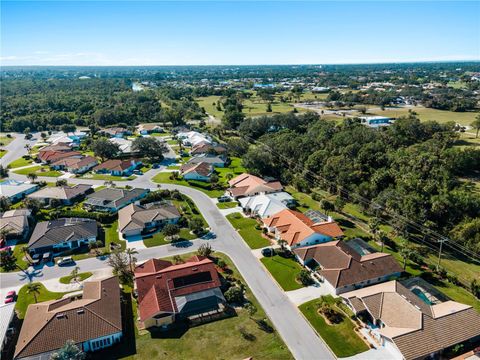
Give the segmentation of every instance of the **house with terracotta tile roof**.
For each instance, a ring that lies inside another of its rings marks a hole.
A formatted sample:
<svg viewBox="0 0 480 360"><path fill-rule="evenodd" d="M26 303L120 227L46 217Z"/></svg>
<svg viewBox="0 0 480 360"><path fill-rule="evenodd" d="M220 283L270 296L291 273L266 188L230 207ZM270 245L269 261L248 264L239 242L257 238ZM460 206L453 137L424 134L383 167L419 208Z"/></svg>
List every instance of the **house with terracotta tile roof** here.
<svg viewBox="0 0 480 360"><path fill-rule="evenodd" d="M50 166L52 169L57 170L67 171L74 174L82 174L87 172L98 164L97 159L91 156L73 156L71 157L63 158L51 163Z"/></svg>
<svg viewBox="0 0 480 360"><path fill-rule="evenodd" d="M412 278L402 281L395 280L388 282L374 285L342 294L343 300L353 311L369 333L381 346L390 351L392 359L417 360L429 358L440 358L443 350L465 342L473 344L480 342L480 314L470 306L451 300L431 285L421 278Z"/></svg>
<svg viewBox="0 0 480 360"><path fill-rule="evenodd" d="M191 155L193 156L202 154L206 154L225 155L227 151L227 150L225 146L217 144L212 144L208 142L202 142L200 143L199 143L191 149L190 154Z"/></svg>
<svg viewBox="0 0 480 360"><path fill-rule="evenodd" d="M109 277L104 279L93 281L88 281L83 284L83 292L79 299L75 296L32 304L28 306L15 349L14 359L37 360L49 359L54 352L63 347L68 340L73 340L79 348L86 352L91 352L106 348L120 342L123 334L119 283L117 277Z"/></svg>
<svg viewBox="0 0 480 360"><path fill-rule="evenodd" d="M110 159L94 167L93 170L95 173L109 174L113 176L130 176L136 168L141 162L134 159L126 160L114 159Z"/></svg>
<svg viewBox="0 0 480 360"><path fill-rule="evenodd" d="M253 175L246 173L244 173L228 181L230 187L226 190L232 198L236 199L242 197L278 192L283 190L283 187L279 181L275 180L269 180L263 179Z"/></svg>
<svg viewBox="0 0 480 360"><path fill-rule="evenodd" d="M211 176L213 173L213 167L211 164L204 162L198 163L188 163L181 166L180 170L181 176L182 174L184 180L194 180L206 182L210 182Z"/></svg>
<svg viewBox="0 0 480 360"><path fill-rule="evenodd" d="M61 147L61 150L52 150L47 148L52 148L50 145L49 147L41 149L38 154L37 157L42 163L47 164L54 163L60 160L68 158L73 158L75 157L80 158L84 155L77 151L72 151L70 147L68 150L63 150L63 147Z"/></svg>
<svg viewBox="0 0 480 360"><path fill-rule="evenodd" d="M150 203L143 206L134 204L131 204L121 209L118 213L118 232L121 233L124 238L140 235L144 233L150 233L161 228L167 224L173 224L177 223L181 216L177 208L173 204L165 203Z"/></svg>
<svg viewBox="0 0 480 360"><path fill-rule="evenodd" d="M316 245L293 249L293 251L300 263L313 270L314 277L324 283L329 289L331 293L336 295L359 288L370 285L391 280L400 276L402 272L402 268L396 261L391 254L377 252L360 239L355 239L348 241L338 240Z"/></svg>
<svg viewBox="0 0 480 360"><path fill-rule="evenodd" d="M267 218L263 219L263 224L267 231L274 236L276 240L284 240L288 248L292 249L305 246L313 245L330 241L344 236L343 232L337 223L333 219L329 218L325 221L323 220L315 222L306 215L297 211L289 209L285 209Z"/></svg>
<svg viewBox="0 0 480 360"><path fill-rule="evenodd" d="M168 261L156 259L151 259L135 268L135 290L138 297L138 305L139 319L145 328L156 327L167 327L177 320L192 317L199 317L203 315L223 312L225 300L220 288L221 282L213 261L205 257L199 256L193 256L184 263L175 265Z"/></svg>

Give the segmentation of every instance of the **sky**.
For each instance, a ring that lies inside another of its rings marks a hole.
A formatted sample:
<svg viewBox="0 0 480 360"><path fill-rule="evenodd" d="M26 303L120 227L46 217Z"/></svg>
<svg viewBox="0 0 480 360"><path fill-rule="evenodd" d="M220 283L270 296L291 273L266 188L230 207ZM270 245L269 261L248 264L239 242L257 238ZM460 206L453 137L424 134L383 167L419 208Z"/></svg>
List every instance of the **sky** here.
<svg viewBox="0 0 480 360"><path fill-rule="evenodd" d="M277 1L209 2L113 1L100 2L94 1L1 1L0 65L178 65L317 64L473 60L480 60L480 2L411 1L337 2L317 1Z"/></svg>

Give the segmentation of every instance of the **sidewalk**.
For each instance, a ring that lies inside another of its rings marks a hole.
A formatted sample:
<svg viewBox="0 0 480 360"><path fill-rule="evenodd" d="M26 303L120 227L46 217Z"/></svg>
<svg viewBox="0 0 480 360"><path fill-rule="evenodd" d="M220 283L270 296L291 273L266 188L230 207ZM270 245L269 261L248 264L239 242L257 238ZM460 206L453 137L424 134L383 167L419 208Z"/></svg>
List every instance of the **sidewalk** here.
<svg viewBox="0 0 480 360"><path fill-rule="evenodd" d="M298 306L304 303L312 300L317 299L322 296L329 295L333 295L326 286L318 285L311 285L313 286L304 287L296 290L288 291L286 293L291 302Z"/></svg>

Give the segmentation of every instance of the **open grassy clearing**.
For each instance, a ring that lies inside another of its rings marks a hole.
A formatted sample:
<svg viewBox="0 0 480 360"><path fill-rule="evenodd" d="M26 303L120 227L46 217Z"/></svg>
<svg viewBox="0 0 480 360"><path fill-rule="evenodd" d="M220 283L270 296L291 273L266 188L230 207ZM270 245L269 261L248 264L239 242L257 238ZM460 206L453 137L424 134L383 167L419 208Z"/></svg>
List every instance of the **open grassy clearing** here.
<svg viewBox="0 0 480 360"><path fill-rule="evenodd" d="M314 328L320 335L337 357L348 357L369 350L369 346L364 342L354 330L355 325L339 306L336 305L333 297L329 296L323 298L337 311L343 314L343 318L340 323L331 325L327 323L324 317L318 313L318 308L321 304L321 300L317 299L310 301L299 306L300 310Z"/></svg>
<svg viewBox="0 0 480 360"><path fill-rule="evenodd" d="M296 290L305 286L296 280L297 275L299 274L303 267L292 258L285 258L277 255L270 257L263 257L261 261L280 286L286 291Z"/></svg>
<svg viewBox="0 0 480 360"><path fill-rule="evenodd" d="M24 285L19 291L17 301L15 307L19 318L23 319L27 310L29 304L35 304L35 298L33 293L27 293L27 285ZM46 289L41 283L35 283L40 285L39 293L35 295L37 298L37 302L41 302L46 301L59 299L63 297L66 293L60 292L51 292Z"/></svg>
<svg viewBox="0 0 480 360"><path fill-rule="evenodd" d="M33 163L33 161L30 157L30 159L26 159L22 157L20 158L15 160L8 165L9 167L13 169L16 168L27 166Z"/></svg>
<svg viewBox="0 0 480 360"><path fill-rule="evenodd" d="M262 237L262 232L257 226L257 222L253 219L244 217L239 213L234 213L226 216L233 226L239 233L250 248L255 249L262 248L270 245L270 242L266 238Z"/></svg>
<svg viewBox="0 0 480 360"><path fill-rule="evenodd" d="M275 359L281 360L294 359L276 331L271 333L260 330L256 323L251 319L247 311L242 308L236 308L236 316L235 316L190 328L184 328L162 332L158 331L143 331L139 333L136 329L127 328L125 337L120 345L92 354L92 359L155 359L162 358L174 360L193 359L243 359L251 357L255 359ZM248 300L254 304L257 309L254 319L267 319L266 314L247 285L245 295ZM245 285L245 282L229 257L221 253L214 253L214 257L224 260L231 272L231 275L238 279ZM137 318L135 301L132 306L133 310L132 320ZM184 261L195 254L190 253L180 256ZM239 331L250 334L250 340L246 340ZM172 261L172 257L164 259ZM133 326L133 321L128 322Z"/></svg>
<svg viewBox="0 0 480 360"><path fill-rule="evenodd" d="M79 282L83 281L87 279L93 275L91 272L82 272L84 273L79 273L76 278L76 281ZM60 278L59 281L60 283L65 284L70 284L72 281L74 277L71 275L67 276L65 276Z"/></svg>
<svg viewBox="0 0 480 360"><path fill-rule="evenodd" d="M217 203L217 207L220 209L226 209L233 208L238 206L240 205L236 202L232 202L234 201L230 202Z"/></svg>
<svg viewBox="0 0 480 360"><path fill-rule="evenodd" d="M62 175L62 173L58 171L50 170L49 166L45 166L37 165L38 166L33 166L13 171L14 173L22 175L27 175L33 173L37 175L39 177L58 177Z"/></svg>
<svg viewBox="0 0 480 360"><path fill-rule="evenodd" d="M192 187L203 192L210 197L215 198L213 197L218 197L224 194L224 190L218 189L209 189L210 184L206 183L202 183L197 181L192 181L188 182L182 179L170 179L171 172L160 172L152 178L152 181L158 183L162 183L175 184Z"/></svg>

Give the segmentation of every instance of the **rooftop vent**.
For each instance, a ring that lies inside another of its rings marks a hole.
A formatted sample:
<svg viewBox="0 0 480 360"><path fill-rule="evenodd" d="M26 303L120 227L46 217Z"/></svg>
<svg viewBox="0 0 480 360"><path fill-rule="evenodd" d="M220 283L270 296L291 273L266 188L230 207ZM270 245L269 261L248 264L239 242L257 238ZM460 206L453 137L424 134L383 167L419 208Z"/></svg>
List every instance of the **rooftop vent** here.
<svg viewBox="0 0 480 360"><path fill-rule="evenodd" d="M56 318L59 319L65 318L65 314L64 313L60 313L56 315Z"/></svg>
<svg viewBox="0 0 480 360"><path fill-rule="evenodd" d="M195 267L196 268L192 268L192 271L197 271L199 269Z"/></svg>
<svg viewBox="0 0 480 360"><path fill-rule="evenodd" d="M79 309L78 311L77 309L77 314L84 314L85 312L85 310L83 309Z"/></svg>

